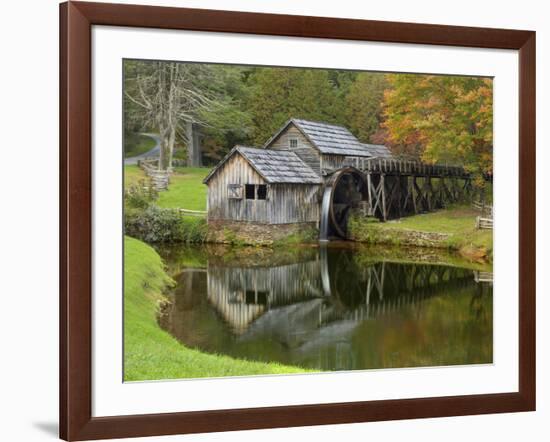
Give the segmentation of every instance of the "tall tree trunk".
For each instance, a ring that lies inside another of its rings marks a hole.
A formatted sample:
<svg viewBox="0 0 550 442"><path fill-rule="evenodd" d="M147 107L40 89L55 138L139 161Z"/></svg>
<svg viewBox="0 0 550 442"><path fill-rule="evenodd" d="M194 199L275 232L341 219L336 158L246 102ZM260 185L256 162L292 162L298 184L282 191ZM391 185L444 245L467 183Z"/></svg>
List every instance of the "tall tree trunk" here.
<svg viewBox="0 0 550 442"><path fill-rule="evenodd" d="M159 129L160 133L160 141L159 164L159 170L167 170L169 165L170 152L169 151L169 129L162 124Z"/></svg>
<svg viewBox="0 0 550 442"><path fill-rule="evenodd" d="M160 147L158 169L161 170L167 170L168 164L168 148L169 114L164 104L162 103L157 117L159 121L160 143ZM166 89L166 73L160 61L158 63L158 90L160 93L161 97L165 97L164 92Z"/></svg>
<svg viewBox="0 0 550 442"><path fill-rule="evenodd" d="M167 169L170 170L172 169L173 154L174 150L176 134L176 127L174 124L170 129L169 133L168 142L168 147L167 151L168 155L167 165Z"/></svg>
<svg viewBox="0 0 550 442"><path fill-rule="evenodd" d="M200 141L199 134L195 123L187 122L186 125L187 150L188 152L188 166L193 167L200 167L202 164Z"/></svg>
<svg viewBox="0 0 550 442"><path fill-rule="evenodd" d="M195 167L201 167L202 165L202 150L200 142L200 135L199 126L196 124L194 124L193 137L193 146L195 154Z"/></svg>
<svg viewBox="0 0 550 442"><path fill-rule="evenodd" d="M192 167L195 161L194 155L193 142L193 123L188 121L187 123L186 121L186 129L187 157L187 166Z"/></svg>
<svg viewBox="0 0 550 442"><path fill-rule="evenodd" d="M170 63L168 67L170 76L169 79L168 91L167 116L168 125L167 132L168 130L167 149L167 169L172 170L172 164L174 147L176 135L177 123L177 114L179 106L178 93L176 82L176 79L178 75L179 67L179 63Z"/></svg>

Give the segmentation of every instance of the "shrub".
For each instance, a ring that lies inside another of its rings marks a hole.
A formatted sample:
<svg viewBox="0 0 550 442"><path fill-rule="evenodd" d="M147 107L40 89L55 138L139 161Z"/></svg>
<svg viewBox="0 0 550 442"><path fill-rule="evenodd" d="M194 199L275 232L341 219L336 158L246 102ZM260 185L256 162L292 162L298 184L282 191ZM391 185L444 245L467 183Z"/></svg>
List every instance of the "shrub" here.
<svg viewBox="0 0 550 442"><path fill-rule="evenodd" d="M279 240L275 241L273 245L279 247L294 245L313 243L317 243L319 236L319 229L311 227L306 227L308 228L303 228Z"/></svg>
<svg viewBox="0 0 550 442"><path fill-rule="evenodd" d="M130 236L134 237L149 243L166 243L189 242L204 242L207 231L207 225L205 219L199 218L184 218L176 210L170 209L162 209L150 204L145 210L132 209L126 210L125 217L125 233Z"/></svg>
<svg viewBox="0 0 550 442"><path fill-rule="evenodd" d="M202 243L206 241L207 233L207 223L205 218L191 217L181 217L180 221L182 229L181 232L181 237L180 241L184 242L193 243Z"/></svg>
<svg viewBox="0 0 550 442"><path fill-rule="evenodd" d="M146 183L143 179L136 185L132 185L126 190L125 194L124 203L126 208L145 209L153 202L158 198L158 193L150 183Z"/></svg>

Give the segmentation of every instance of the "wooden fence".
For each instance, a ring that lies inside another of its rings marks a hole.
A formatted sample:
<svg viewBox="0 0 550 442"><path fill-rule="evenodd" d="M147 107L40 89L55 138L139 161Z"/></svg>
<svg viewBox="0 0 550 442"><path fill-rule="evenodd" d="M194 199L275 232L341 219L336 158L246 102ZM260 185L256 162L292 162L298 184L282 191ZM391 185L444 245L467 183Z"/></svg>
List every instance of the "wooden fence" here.
<svg viewBox="0 0 550 442"><path fill-rule="evenodd" d="M173 210L177 210L179 214L183 216L202 217L206 217L207 213L206 211L202 211L186 209L182 208L177 208Z"/></svg>
<svg viewBox="0 0 550 442"><path fill-rule="evenodd" d="M473 208L481 212L482 216L484 216L488 218L492 218L493 216L493 210L492 206L484 202L474 201L472 203Z"/></svg>
<svg viewBox="0 0 550 442"><path fill-rule="evenodd" d="M474 280L478 283L493 283L493 272L474 271Z"/></svg>
<svg viewBox="0 0 550 442"><path fill-rule="evenodd" d="M493 229L493 219L491 218L484 218L479 216L477 217L476 218L476 229Z"/></svg>
<svg viewBox="0 0 550 442"><path fill-rule="evenodd" d="M481 215L476 217L476 229L493 229L493 207L487 204L483 201L479 202L480 201L475 201L471 203L475 210L481 211Z"/></svg>
<svg viewBox="0 0 550 442"><path fill-rule="evenodd" d="M166 190L169 184L170 172L161 170L158 169L158 160L150 159L143 160L139 160L138 165L146 174L151 180L153 186L157 191Z"/></svg>

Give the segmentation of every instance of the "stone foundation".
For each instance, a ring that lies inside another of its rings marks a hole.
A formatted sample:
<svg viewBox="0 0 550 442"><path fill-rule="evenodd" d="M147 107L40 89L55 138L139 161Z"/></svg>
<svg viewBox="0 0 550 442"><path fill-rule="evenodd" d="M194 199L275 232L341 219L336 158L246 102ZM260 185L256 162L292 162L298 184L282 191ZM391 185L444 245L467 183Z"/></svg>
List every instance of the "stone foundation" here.
<svg viewBox="0 0 550 442"><path fill-rule="evenodd" d="M297 235L303 235L306 237L318 236L318 230L317 223L265 224L238 221L218 220L209 220L207 242L229 244L252 245L270 245L286 239L290 236Z"/></svg>

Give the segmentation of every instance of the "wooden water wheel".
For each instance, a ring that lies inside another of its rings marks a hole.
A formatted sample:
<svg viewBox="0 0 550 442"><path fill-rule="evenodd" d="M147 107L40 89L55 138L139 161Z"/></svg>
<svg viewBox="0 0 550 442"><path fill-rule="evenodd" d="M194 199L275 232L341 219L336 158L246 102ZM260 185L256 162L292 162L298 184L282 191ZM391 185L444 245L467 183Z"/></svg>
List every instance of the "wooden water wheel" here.
<svg viewBox="0 0 550 442"><path fill-rule="evenodd" d="M343 238L348 238L347 226L348 220L351 213L351 209L358 206L361 201L367 200L367 185L365 177L359 170L352 167L347 167L334 172L327 180L325 186L332 188L329 207L329 217L331 230L337 235Z"/></svg>

